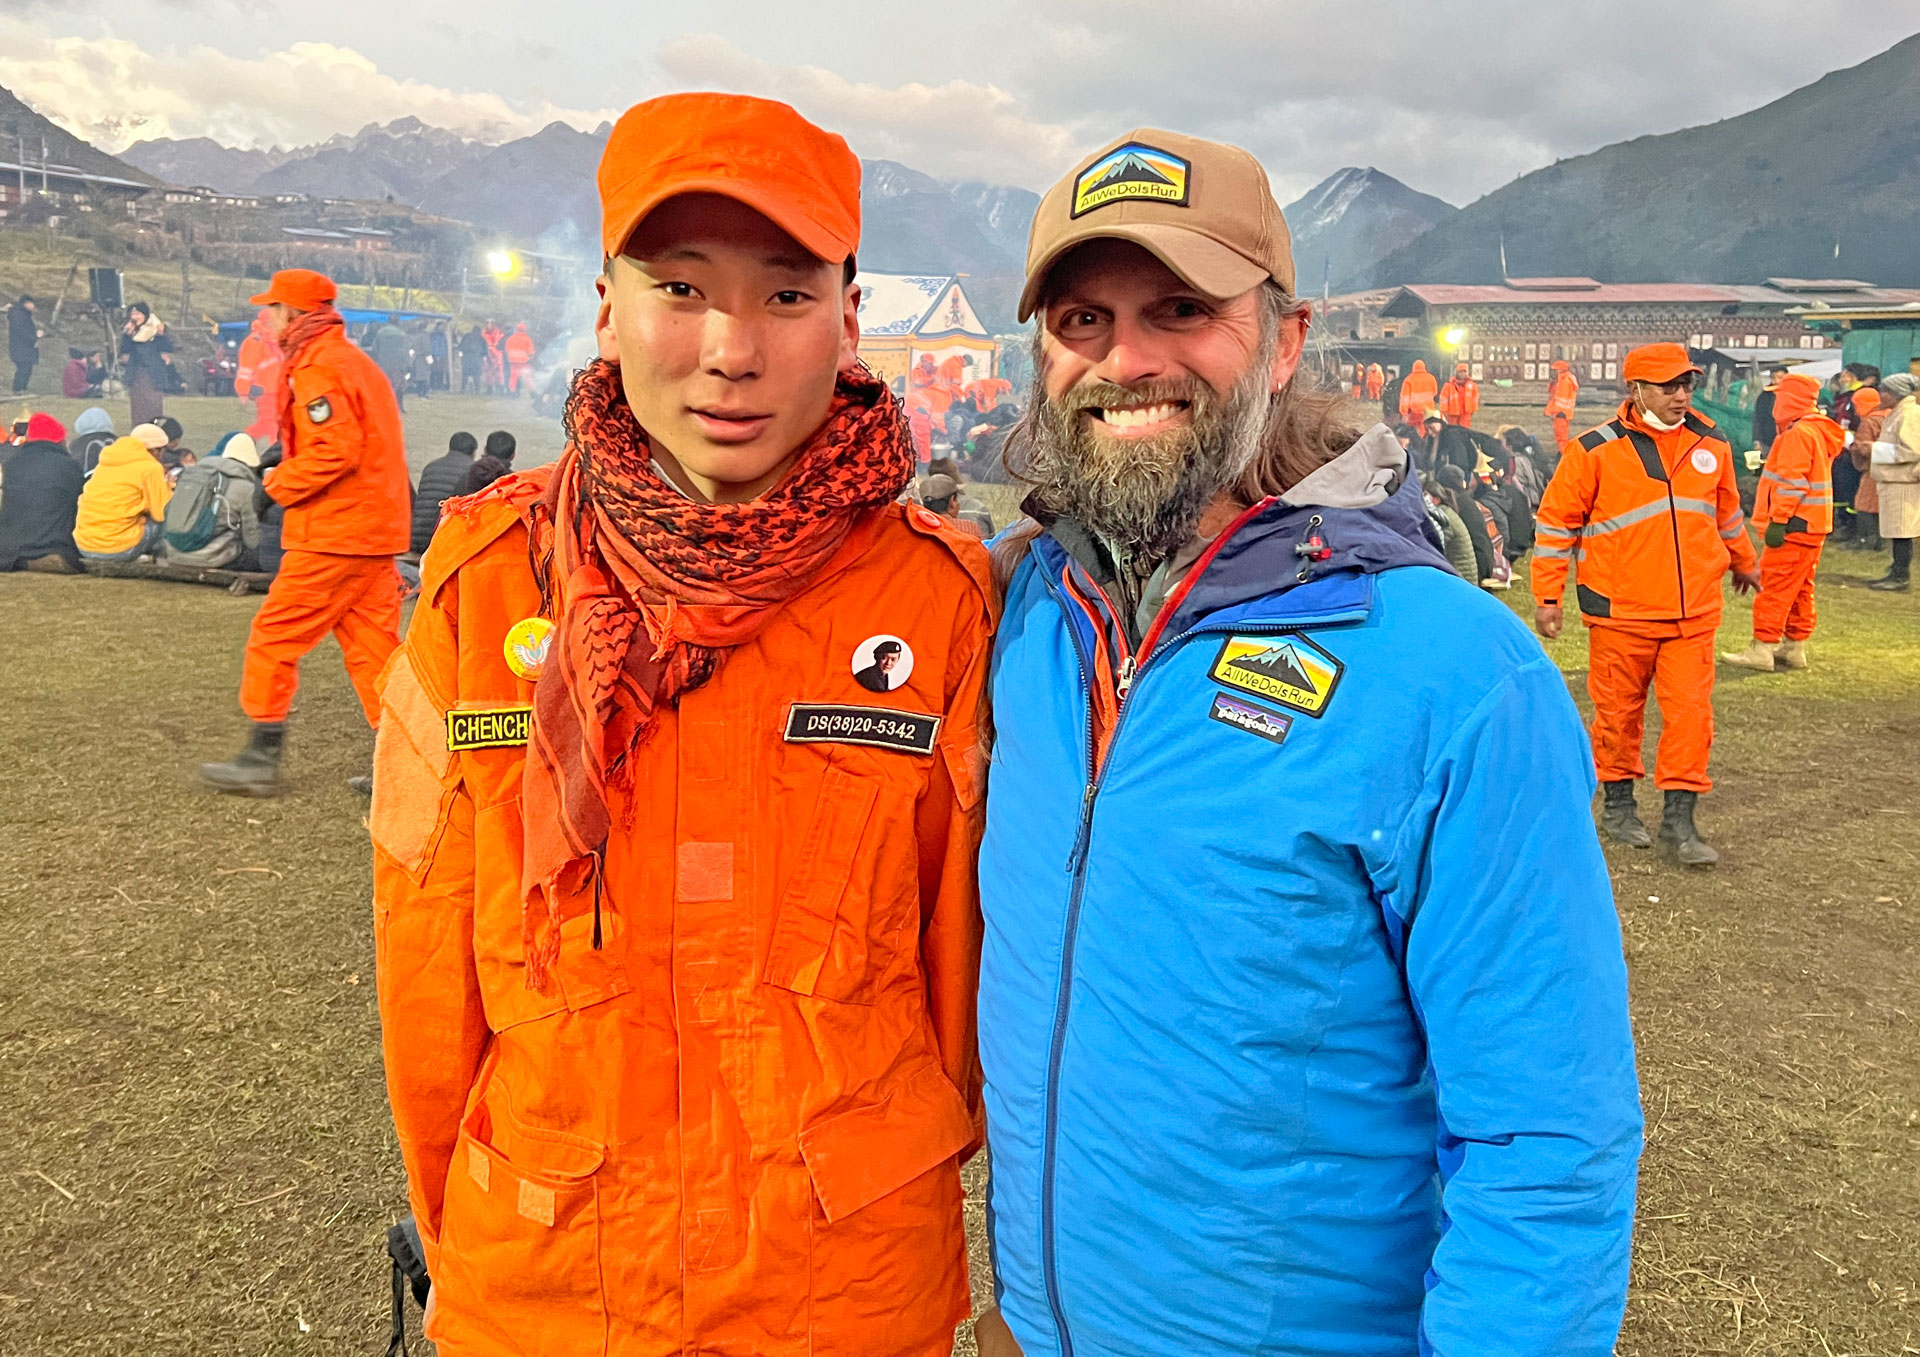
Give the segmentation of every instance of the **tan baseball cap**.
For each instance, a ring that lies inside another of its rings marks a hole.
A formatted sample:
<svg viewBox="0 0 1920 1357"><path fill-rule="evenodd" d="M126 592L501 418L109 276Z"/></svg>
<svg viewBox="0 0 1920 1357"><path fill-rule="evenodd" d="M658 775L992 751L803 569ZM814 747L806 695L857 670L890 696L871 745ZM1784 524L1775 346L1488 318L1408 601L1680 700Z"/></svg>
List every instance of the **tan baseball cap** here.
<svg viewBox="0 0 1920 1357"><path fill-rule="evenodd" d="M1020 301L1019 320L1026 321L1037 307L1047 272L1072 248L1089 240L1114 237L1141 245L1191 286L1214 298L1236 297L1270 277L1291 294L1296 280L1289 230L1261 165L1251 153L1230 145L1151 128L1137 128L1082 161L1044 196L1032 226L1027 261L1027 282Z"/></svg>

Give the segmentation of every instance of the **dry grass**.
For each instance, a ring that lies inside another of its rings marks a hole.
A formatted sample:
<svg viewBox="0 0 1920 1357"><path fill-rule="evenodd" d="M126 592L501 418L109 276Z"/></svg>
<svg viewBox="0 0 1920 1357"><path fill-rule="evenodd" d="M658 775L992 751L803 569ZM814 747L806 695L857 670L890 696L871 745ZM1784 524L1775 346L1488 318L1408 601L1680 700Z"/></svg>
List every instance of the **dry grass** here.
<svg viewBox="0 0 1920 1357"><path fill-rule="evenodd" d="M196 787L194 764L229 753L243 730L232 700L251 601L186 585L0 576L10 661L0 672L0 727L11 755L0 767L0 955L0 1259L0 1354L378 1352L388 1303L381 1236L405 1200L382 1090L372 976L364 806L340 782L365 766L370 744L331 642L309 660L289 747L297 795L277 803L211 798ZM1727 859L1714 873L1685 874L1646 854L1611 854L1630 963L1649 1132L1634 1283L1621 1353L1636 1357L1706 1354L1897 1354L1920 1350L1920 982L1911 921L1919 893L1920 599L1869 594L1856 586L1879 562L1837 551L1830 557L1812 673L1726 679L1720 698L1719 791L1701 817ZM1572 676L1585 662L1578 630L1551 649ZM977 1297L989 1294L973 1170ZM1746 614L1734 607L1726 639L1737 639Z"/></svg>

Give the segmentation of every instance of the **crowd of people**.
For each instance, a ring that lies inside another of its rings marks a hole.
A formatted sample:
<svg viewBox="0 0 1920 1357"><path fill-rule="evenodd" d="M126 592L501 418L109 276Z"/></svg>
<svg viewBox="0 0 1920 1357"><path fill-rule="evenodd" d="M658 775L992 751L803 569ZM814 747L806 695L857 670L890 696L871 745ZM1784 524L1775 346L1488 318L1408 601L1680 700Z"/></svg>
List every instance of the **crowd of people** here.
<svg viewBox="0 0 1920 1357"><path fill-rule="evenodd" d="M0 451L0 570L78 574L88 562L104 565L142 563L210 568L271 575L280 568L282 508L265 493L261 477L283 457L277 430L263 441L253 429L226 432L204 456L185 446L181 424L166 415L116 436L113 418L102 406L84 410L69 430L49 413L34 413L17 422ZM417 580L417 567L447 499L478 492L512 470L518 442L512 433L495 429L482 442L463 430L452 435L447 453L424 467L412 497L412 533L408 551L398 558L402 576Z"/></svg>

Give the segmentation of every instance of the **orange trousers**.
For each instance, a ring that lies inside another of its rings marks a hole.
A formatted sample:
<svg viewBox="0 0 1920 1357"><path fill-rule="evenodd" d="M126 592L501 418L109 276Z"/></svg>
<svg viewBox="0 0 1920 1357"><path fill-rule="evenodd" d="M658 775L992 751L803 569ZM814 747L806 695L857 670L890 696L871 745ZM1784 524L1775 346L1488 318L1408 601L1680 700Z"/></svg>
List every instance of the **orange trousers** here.
<svg viewBox="0 0 1920 1357"><path fill-rule="evenodd" d="M1552 417L1554 444L1556 453L1565 447L1566 443L1570 440L1570 416L1564 413L1554 413Z"/></svg>
<svg viewBox="0 0 1920 1357"><path fill-rule="evenodd" d="M339 640L350 679L370 725L377 727L379 711L376 679L399 642L402 584L391 556L355 556L297 550L288 551L252 624L246 649L239 700L245 714L255 722L282 722L290 710L298 684L298 664L329 632Z"/></svg>
<svg viewBox="0 0 1920 1357"><path fill-rule="evenodd" d="M1753 635L1756 640L1771 646L1784 640L1803 641L1811 637L1816 624L1815 573L1824 546L1825 536L1793 533L1782 546L1766 548L1760 560L1761 589L1753 605Z"/></svg>
<svg viewBox="0 0 1920 1357"><path fill-rule="evenodd" d="M1716 661L1714 643L1720 615L1669 622L1590 620L1589 693L1596 711L1590 734L1597 775L1602 782L1640 779L1644 774L1642 751L1645 705L1650 685L1658 701L1663 723L1657 751L1655 778L1657 788L1705 793L1713 788L1708 772L1714 721L1712 701Z"/></svg>

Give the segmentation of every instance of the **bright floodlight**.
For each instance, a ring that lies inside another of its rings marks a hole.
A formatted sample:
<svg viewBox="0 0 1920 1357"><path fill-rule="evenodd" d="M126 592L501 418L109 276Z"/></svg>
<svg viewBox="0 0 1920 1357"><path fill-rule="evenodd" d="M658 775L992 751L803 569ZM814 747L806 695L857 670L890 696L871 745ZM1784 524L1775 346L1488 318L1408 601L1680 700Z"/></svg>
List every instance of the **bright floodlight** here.
<svg viewBox="0 0 1920 1357"><path fill-rule="evenodd" d="M519 269L519 260L510 250L494 250L487 253L486 260L489 270L497 277L504 279L513 276Z"/></svg>
<svg viewBox="0 0 1920 1357"><path fill-rule="evenodd" d="M1459 327L1452 327L1445 332L1443 337L1445 342L1448 346L1457 348L1466 337L1466 329Z"/></svg>

